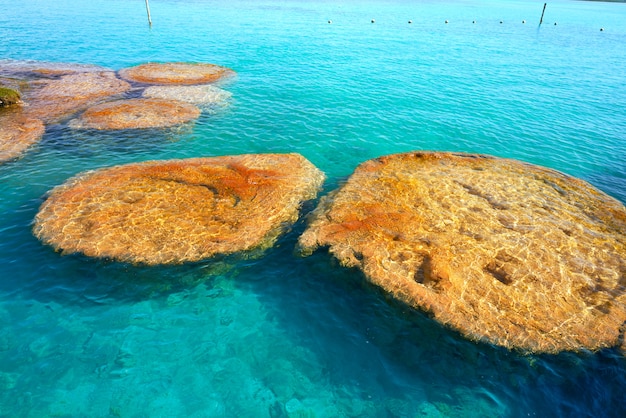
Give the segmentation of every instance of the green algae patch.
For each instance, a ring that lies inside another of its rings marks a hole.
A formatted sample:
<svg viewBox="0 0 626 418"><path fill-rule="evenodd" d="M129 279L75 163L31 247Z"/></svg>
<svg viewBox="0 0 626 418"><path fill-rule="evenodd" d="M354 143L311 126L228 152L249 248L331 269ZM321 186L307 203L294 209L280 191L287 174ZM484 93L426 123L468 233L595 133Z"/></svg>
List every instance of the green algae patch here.
<svg viewBox="0 0 626 418"><path fill-rule="evenodd" d="M11 88L0 86L0 106L3 107L18 104L21 102L21 94L16 90Z"/></svg>

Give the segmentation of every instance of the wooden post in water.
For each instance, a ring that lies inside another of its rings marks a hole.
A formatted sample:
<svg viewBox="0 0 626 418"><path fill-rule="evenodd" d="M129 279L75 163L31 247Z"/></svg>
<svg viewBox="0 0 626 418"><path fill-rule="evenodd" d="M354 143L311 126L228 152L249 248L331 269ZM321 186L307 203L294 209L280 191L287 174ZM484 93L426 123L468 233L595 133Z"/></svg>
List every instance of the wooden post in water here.
<svg viewBox="0 0 626 418"><path fill-rule="evenodd" d="M544 15L547 4L548 3L544 3L543 9L539 25L541 25L543 20Z"/></svg>
<svg viewBox="0 0 626 418"><path fill-rule="evenodd" d="M149 7L149 3L148 0L145 0L147 13L149 25L151 26L152 24L151 20L151 16Z"/></svg>

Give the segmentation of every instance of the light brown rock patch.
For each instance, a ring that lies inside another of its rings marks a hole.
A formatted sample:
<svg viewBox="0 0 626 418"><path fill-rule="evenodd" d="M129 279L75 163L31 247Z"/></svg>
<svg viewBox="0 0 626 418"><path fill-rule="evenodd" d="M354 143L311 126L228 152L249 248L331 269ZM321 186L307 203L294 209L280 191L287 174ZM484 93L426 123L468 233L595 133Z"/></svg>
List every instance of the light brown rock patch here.
<svg viewBox="0 0 626 418"><path fill-rule="evenodd" d="M70 126L74 128L85 129L109 130L130 129L160 128L178 125L196 119L201 113L197 107L188 103L173 100L157 99L129 99L103 103L89 108L76 120L71 121Z"/></svg>
<svg viewBox="0 0 626 418"><path fill-rule="evenodd" d="M45 130L44 124L41 120L24 115L21 110L0 111L0 163L17 158L30 147L39 141L43 135Z"/></svg>
<svg viewBox="0 0 626 418"><path fill-rule="evenodd" d="M90 72L80 72L63 75L57 78L37 80L31 83L31 89L24 94L25 110L29 115L43 120L47 123L55 123L68 117L77 112L104 100L123 93L130 89L130 85L126 82L117 78L112 71L94 71Z"/></svg>
<svg viewBox="0 0 626 418"><path fill-rule="evenodd" d="M232 70L215 64L174 62L175 63L148 63L120 70L119 75L124 79L133 82L149 84L163 84L168 85L172 84L183 85L206 84L215 82L221 79L234 74Z"/></svg>

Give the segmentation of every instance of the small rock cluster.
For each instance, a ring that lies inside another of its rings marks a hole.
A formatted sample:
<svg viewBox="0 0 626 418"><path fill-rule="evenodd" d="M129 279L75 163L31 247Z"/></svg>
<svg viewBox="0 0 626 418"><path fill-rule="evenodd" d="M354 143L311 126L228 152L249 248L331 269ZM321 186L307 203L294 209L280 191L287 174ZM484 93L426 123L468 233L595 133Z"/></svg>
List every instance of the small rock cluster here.
<svg viewBox="0 0 626 418"><path fill-rule="evenodd" d="M212 84L235 74L232 70L212 64L178 63L150 63L120 70L118 73L99 66L15 61L2 61L0 65L0 123L3 127L0 137L0 163L17 158L42 137L45 129L34 129L33 126L63 123L78 114L78 118L69 121L71 128L106 130L160 128L178 125L196 119L204 109L224 102L230 97L229 93ZM136 94L137 89L143 93L145 99L125 98L130 93Z"/></svg>

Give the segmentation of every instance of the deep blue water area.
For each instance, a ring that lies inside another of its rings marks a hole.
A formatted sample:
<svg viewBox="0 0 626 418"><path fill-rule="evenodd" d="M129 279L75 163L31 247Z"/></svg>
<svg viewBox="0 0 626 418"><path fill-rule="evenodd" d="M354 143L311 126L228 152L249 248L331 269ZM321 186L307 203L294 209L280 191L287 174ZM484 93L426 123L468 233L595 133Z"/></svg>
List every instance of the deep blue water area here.
<svg viewBox="0 0 626 418"><path fill-rule="evenodd" d="M305 221L300 221L264 256L255 260L223 259L172 267L143 267L56 253L32 236L32 221L47 192L78 172L135 161L264 152L299 152L327 174L325 193L340 184L360 162L383 155L413 150L465 151L514 158L555 169L583 179L626 204L626 4L561 0L547 3L543 24L538 25L544 2L521 0L374 0L370 1L246 0L150 0L152 27L148 25L144 1L0 0L0 64L16 60L95 64L116 70L147 62L208 62L232 68L238 75L219 86L233 94L227 105L203 114L197 122L180 130L99 132L71 130L65 122L49 127L41 141L18 159L0 166L0 417L78 416L165 417L448 417L626 417L626 359L615 350L535 356L468 341L419 312L409 311L366 283L358 271L342 268L324 251L302 259L293 253Z"/></svg>

